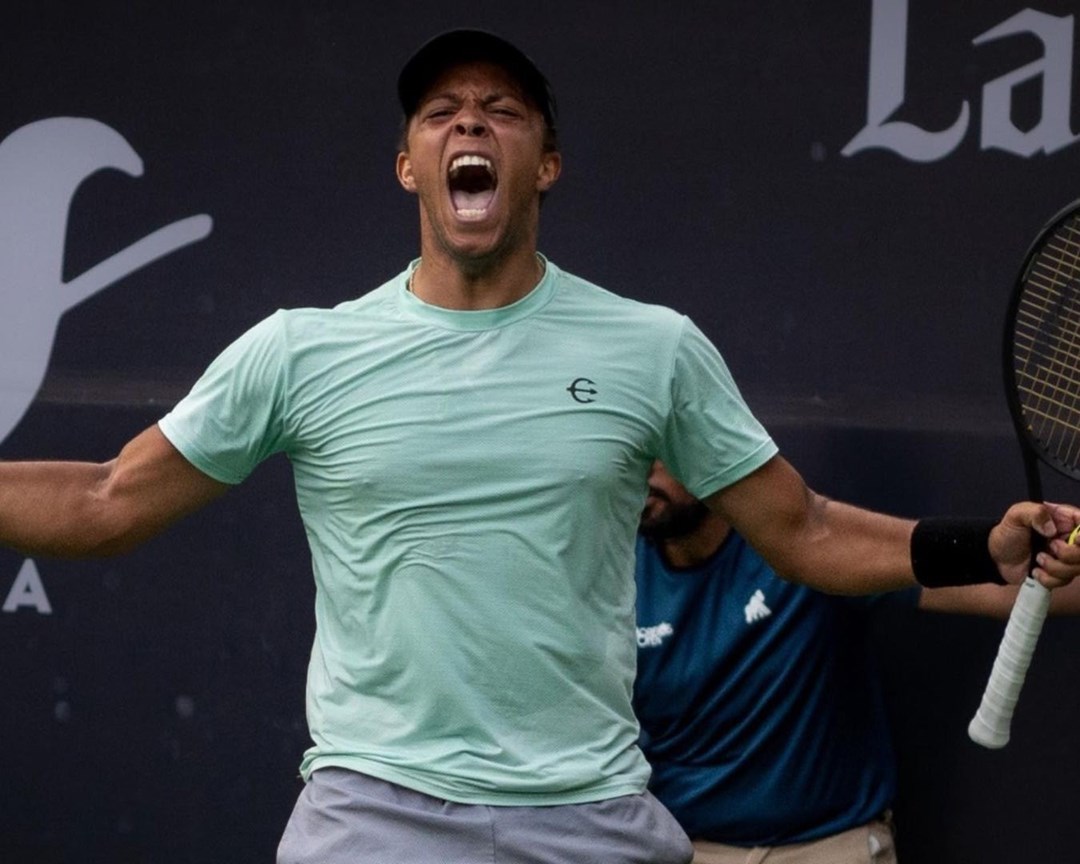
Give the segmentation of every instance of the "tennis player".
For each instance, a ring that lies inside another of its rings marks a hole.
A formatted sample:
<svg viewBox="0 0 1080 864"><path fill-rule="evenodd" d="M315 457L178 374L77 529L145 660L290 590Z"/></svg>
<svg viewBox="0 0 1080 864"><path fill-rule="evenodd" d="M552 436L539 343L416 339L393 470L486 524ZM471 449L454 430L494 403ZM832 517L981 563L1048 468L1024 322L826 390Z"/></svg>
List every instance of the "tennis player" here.
<svg viewBox="0 0 1080 864"><path fill-rule="evenodd" d="M668 309L626 300L566 272L538 253L540 200L560 178L555 101L546 78L520 49L486 32L453 31L424 44L399 73L398 92L406 124L395 174L419 207L420 257L383 285L330 309L282 310L256 325L214 360L186 398L105 464L40 462L0 465L0 542L29 554L89 555L123 551L221 495L275 453L288 455L318 588L306 703L312 743L300 766L306 783L279 846L280 864L456 864L462 862L661 864L690 861L691 845L673 817L645 790L650 770L639 748L630 698L635 666L633 564L635 534L651 465L657 457L761 550L775 568L825 589L862 593L944 581L1022 580L1027 570L1032 530L1055 539L1080 518L1076 507L1014 504L999 522L909 522L829 501L809 490L744 403L716 349L688 319ZM1080 574L1080 550L1053 539L1034 572L1050 585Z"/></svg>

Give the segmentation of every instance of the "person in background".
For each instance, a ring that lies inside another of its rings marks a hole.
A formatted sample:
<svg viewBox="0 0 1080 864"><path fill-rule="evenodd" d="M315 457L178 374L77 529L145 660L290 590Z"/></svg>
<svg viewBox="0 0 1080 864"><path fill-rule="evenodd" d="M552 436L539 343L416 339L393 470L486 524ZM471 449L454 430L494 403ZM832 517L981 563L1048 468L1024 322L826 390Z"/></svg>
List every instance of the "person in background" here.
<svg viewBox="0 0 1080 864"><path fill-rule="evenodd" d="M836 596L782 580L723 517L711 511L657 462L652 469L636 547L638 669L633 703L642 728L641 746L653 768L650 788L695 841L695 864L888 864L896 861L890 811L896 792L897 772L880 679L867 643L872 610L884 606L1007 617L1018 587L989 584L931 589L917 587L875 596ZM1080 614L1080 582L1052 592L1052 613Z"/></svg>

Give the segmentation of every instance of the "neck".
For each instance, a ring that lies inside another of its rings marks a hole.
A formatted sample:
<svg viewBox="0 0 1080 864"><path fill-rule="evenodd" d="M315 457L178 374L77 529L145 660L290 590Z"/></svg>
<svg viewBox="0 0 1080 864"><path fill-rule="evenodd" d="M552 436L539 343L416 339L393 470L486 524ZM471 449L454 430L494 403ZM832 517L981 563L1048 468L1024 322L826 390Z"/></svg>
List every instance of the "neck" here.
<svg viewBox="0 0 1080 864"><path fill-rule="evenodd" d="M720 515L709 513L699 527L690 533L679 537L666 538L660 541L660 547L668 564L678 568L695 567L703 563L718 551L731 530L730 526Z"/></svg>
<svg viewBox="0 0 1080 864"><path fill-rule="evenodd" d="M425 251L412 275L410 288L417 297L427 303L449 309L472 311L499 308L516 302L532 291L543 277L544 267L533 248L527 248L508 257L495 261L458 261L446 255L432 255Z"/></svg>

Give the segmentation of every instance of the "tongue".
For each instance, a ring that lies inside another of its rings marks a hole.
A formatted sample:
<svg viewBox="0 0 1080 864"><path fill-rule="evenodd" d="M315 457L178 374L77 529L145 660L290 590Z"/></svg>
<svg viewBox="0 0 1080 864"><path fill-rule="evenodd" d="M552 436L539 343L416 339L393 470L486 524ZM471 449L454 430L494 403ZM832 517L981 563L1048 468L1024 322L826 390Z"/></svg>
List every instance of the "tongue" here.
<svg viewBox="0 0 1080 864"><path fill-rule="evenodd" d="M459 211L468 210L485 210L492 201L495 191L490 189L476 192L470 192L458 189L452 192L451 195L455 209Z"/></svg>

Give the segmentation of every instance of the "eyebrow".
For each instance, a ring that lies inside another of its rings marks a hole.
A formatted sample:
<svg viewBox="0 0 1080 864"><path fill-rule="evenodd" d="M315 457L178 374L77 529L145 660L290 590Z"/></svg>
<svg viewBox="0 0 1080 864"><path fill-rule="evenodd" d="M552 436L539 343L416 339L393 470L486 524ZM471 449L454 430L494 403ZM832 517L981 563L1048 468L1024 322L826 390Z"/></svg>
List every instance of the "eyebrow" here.
<svg viewBox="0 0 1080 864"><path fill-rule="evenodd" d="M503 99L511 99L528 105L528 101L523 95L512 92L498 91L487 96L480 100L482 105L488 105ZM464 97L459 93L452 91L443 91L426 97L421 101L420 105L425 105L431 102L443 99L453 102L459 102L464 101Z"/></svg>

